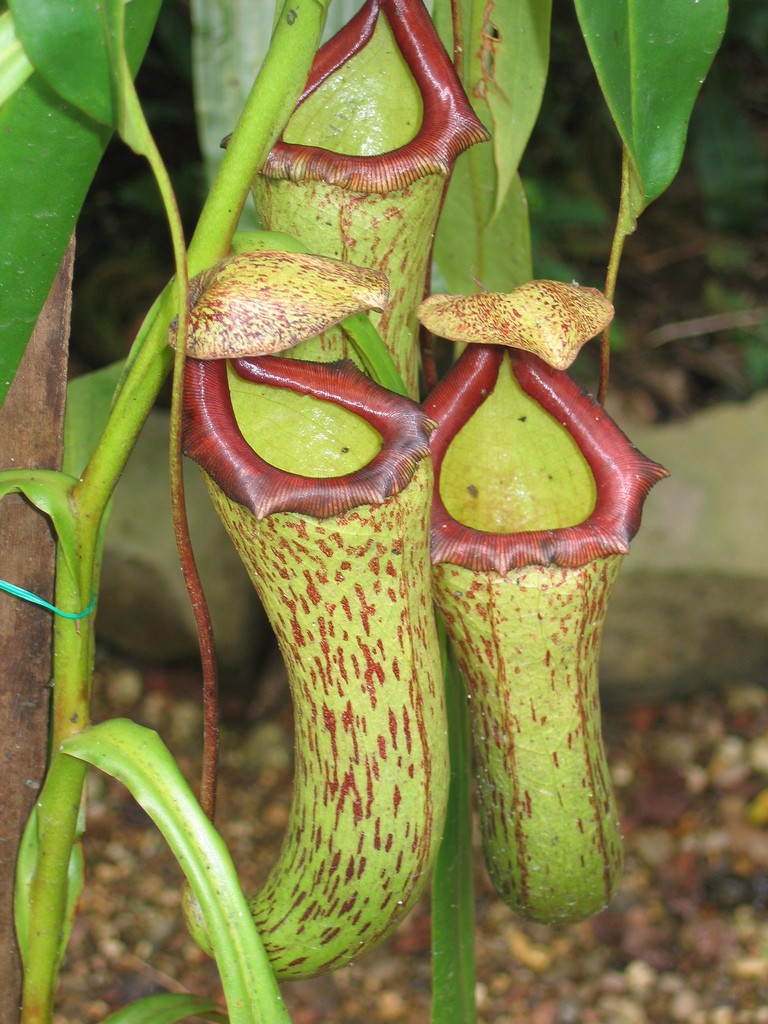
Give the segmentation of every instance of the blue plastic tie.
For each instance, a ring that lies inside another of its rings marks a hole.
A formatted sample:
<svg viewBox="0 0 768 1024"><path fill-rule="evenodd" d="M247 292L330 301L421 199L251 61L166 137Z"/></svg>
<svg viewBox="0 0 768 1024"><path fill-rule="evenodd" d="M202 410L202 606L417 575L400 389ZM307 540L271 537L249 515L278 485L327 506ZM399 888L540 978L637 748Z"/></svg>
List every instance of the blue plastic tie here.
<svg viewBox="0 0 768 1024"><path fill-rule="evenodd" d="M72 613L63 611L37 595L31 592L6 581L0 579L0 590L44 608L63 618L71 620L78 620L86 617L94 610L95 604L95 594L93 595L87 608L80 612Z"/></svg>

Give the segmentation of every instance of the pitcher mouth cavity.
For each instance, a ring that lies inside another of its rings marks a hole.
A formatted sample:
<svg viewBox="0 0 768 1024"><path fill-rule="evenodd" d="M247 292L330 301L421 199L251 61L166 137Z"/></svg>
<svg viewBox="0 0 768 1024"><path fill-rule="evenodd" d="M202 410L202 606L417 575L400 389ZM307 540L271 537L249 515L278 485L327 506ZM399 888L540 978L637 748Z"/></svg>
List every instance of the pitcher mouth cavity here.
<svg viewBox="0 0 768 1024"><path fill-rule="evenodd" d="M411 185L419 178L432 174L447 175L458 154L473 144L488 140L490 136L475 114L456 76L455 70L436 33L426 9L419 0L369 0L353 19L319 50L299 106L347 61L360 52L371 39L380 15L385 17L421 95L423 110L421 125L412 139L396 149L374 156L344 155L316 146L278 141L269 154L262 173L273 178L321 180L356 192L376 192L382 194Z"/></svg>
<svg viewBox="0 0 768 1024"><path fill-rule="evenodd" d="M232 500L248 508L259 519L275 512L294 512L322 519L359 505L376 504L401 491L409 483L420 460L429 455L429 434L433 425L419 405L374 383L351 362L315 363L265 356L231 360L233 370L242 379L288 390L337 405L367 421L382 437L381 449L359 470L334 477L310 477L277 468L257 454L242 434L234 412L227 374L227 360L186 360L185 372L183 449Z"/></svg>
<svg viewBox="0 0 768 1024"><path fill-rule="evenodd" d="M431 528L433 564L448 562L481 571L495 571L503 575L514 569L533 564L579 567L606 555L626 553L640 523L643 503L652 486L669 473L639 452L598 403L564 372L552 369L535 355L498 346L475 345L467 347L457 362L425 401L424 409L437 425L430 439L435 477ZM505 359L510 359L512 372L520 388L570 434L594 477L595 499L593 511L581 522L560 528L496 532L466 526L450 514L441 495L440 479L444 458L455 436L493 392Z"/></svg>

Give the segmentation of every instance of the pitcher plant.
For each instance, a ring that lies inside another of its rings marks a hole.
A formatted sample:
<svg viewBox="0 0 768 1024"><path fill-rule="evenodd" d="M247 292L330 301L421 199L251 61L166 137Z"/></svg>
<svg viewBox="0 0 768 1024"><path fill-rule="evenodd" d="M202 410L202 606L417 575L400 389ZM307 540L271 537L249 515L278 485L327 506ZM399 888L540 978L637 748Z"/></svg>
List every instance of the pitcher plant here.
<svg viewBox="0 0 768 1024"><path fill-rule="evenodd" d="M433 880L433 1024L474 1024L472 821L477 814L487 869L502 900L525 917L558 924L587 919L609 903L621 882L621 829L602 740L597 665L607 601L651 488L667 472L637 451L604 411L566 372L587 340L603 335L600 393L605 392L613 293L623 238L677 171L691 106L723 31L725 0L697 6L649 2L643 15L670 25L663 53L647 31L638 43L628 13L576 3L581 29L623 144L619 217L604 289L532 279L525 206L516 166L539 106L546 76L550 5L435 1L432 16L420 0L366 0L356 15L321 47L326 0L295 0L278 6L271 42L188 247L170 182L133 86L134 53L148 37L161 0L57 5L12 1L0 17L1 159L15 166L27 122L55 156L115 130L154 170L171 229L176 274L143 323L104 416L101 438L65 472L11 469L0 473L0 494L21 493L51 520L59 543L53 628L54 684L49 769L18 851L15 916L23 968L22 1024L52 1024L56 982L83 883L81 838L88 816L82 797L86 765L95 765L123 782L156 822L187 877L186 915L193 936L215 959L231 1024L289 1024L278 983L345 966L380 946ZM272 624L288 673L295 729L294 793L282 848L259 890L247 896L216 827L208 775L199 801L158 735L126 720L91 725L90 702L101 547L113 489L166 376L173 369L171 476L177 542L199 629L206 686L215 679L215 647L185 523L181 453L194 460ZM437 223L452 252L439 277L470 286L474 256L509 246L526 277L468 295L430 295ZM116 1012L113 1024L225 1012L212 1000L169 992ZM236 234L240 210L251 195L263 229L244 238ZM442 349L442 380L429 353L433 335L464 350ZM82 67L62 58L61 38L82 42ZM653 60L615 62L631 44ZM446 191L458 160L460 191ZM21 600L36 597L4 583Z"/></svg>

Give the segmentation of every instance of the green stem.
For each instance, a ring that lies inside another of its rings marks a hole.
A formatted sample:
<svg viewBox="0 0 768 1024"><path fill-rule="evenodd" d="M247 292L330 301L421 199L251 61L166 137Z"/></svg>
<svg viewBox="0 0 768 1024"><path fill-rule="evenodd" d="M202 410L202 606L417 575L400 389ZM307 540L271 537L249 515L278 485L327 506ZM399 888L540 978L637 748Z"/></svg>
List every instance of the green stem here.
<svg viewBox="0 0 768 1024"><path fill-rule="evenodd" d="M626 237L635 229L634 218L631 211L632 200L631 195L631 160L628 150L624 146L622 158L621 192L619 210L608 263L604 292L609 301L613 302L620 263ZM600 353L600 373L597 400L604 405L608 387L610 366L610 323L601 334Z"/></svg>
<svg viewBox="0 0 768 1024"><path fill-rule="evenodd" d="M50 1024L53 1008L53 980L57 974L61 953L61 938L67 903L66 873L77 834L77 824L86 765L61 756L61 770L50 774L38 803L40 853L29 896L31 909L30 919L29 952L24 964L22 1024ZM61 877L61 864L65 864L63 885Z"/></svg>
<svg viewBox="0 0 768 1024"><path fill-rule="evenodd" d="M472 839L471 728L465 688L451 651L442 621L438 619L439 632L443 654L451 770L445 833L433 871L432 890L432 1024L475 1024L474 896Z"/></svg>

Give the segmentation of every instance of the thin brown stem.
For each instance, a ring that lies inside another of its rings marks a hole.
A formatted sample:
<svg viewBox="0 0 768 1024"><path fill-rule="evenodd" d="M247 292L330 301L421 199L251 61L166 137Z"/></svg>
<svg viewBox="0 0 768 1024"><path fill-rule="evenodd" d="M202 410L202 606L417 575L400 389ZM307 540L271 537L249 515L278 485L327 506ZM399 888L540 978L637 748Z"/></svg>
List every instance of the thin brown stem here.
<svg viewBox="0 0 768 1024"><path fill-rule="evenodd" d="M464 31L461 7L461 0L451 0L452 36L453 34L453 63L457 75L462 82L464 81L464 54L463 35Z"/></svg>

